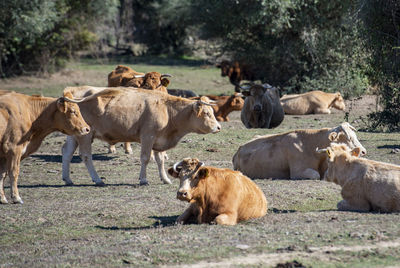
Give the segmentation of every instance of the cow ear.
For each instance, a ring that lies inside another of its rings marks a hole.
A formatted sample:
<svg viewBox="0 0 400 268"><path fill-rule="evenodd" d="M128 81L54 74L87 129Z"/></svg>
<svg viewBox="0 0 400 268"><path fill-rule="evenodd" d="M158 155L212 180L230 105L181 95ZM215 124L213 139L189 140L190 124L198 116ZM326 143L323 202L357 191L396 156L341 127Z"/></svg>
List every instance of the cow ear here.
<svg viewBox="0 0 400 268"><path fill-rule="evenodd" d="M179 173L178 175L177 171L176 173L172 167L168 169L168 171L169 175L175 178L178 178Z"/></svg>
<svg viewBox="0 0 400 268"><path fill-rule="evenodd" d="M63 97L62 97L58 99L57 102L57 107L60 112L65 113L66 113L67 109L67 107L65 103L65 101Z"/></svg>
<svg viewBox="0 0 400 268"><path fill-rule="evenodd" d="M161 85L165 87L169 87L168 86L170 82L171 81L167 78L162 78L161 81Z"/></svg>
<svg viewBox="0 0 400 268"><path fill-rule="evenodd" d="M335 132L331 132L333 133L330 133L328 137L330 141L335 141L338 135L339 134Z"/></svg>
<svg viewBox="0 0 400 268"><path fill-rule="evenodd" d="M200 117L203 110L202 104L198 101L194 104L193 109L194 109L194 113L195 112L197 117Z"/></svg>
<svg viewBox="0 0 400 268"><path fill-rule="evenodd" d="M209 175L209 169L207 168L204 168L200 169L197 173L197 178L200 179L204 179L208 177Z"/></svg>
<svg viewBox="0 0 400 268"><path fill-rule="evenodd" d="M357 157L359 157L361 153L361 149L358 147L355 148L351 151L351 155Z"/></svg>

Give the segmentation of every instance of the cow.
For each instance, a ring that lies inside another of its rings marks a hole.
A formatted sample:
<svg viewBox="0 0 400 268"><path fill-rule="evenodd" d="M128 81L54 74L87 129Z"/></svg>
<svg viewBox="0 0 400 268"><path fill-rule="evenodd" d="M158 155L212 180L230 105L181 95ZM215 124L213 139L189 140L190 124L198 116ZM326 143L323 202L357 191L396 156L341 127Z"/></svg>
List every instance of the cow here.
<svg viewBox="0 0 400 268"><path fill-rule="evenodd" d="M215 105L211 107L213 107L214 113L218 121L229 121L228 114L229 114L233 111L239 111L243 108L244 102L243 98L241 93L235 93L234 95L228 96L204 95L206 96L211 100L215 102ZM194 97L196 98L190 98L193 99L199 99L199 97Z"/></svg>
<svg viewBox="0 0 400 268"><path fill-rule="evenodd" d="M91 144L93 138L98 138L111 144L128 141L141 143L141 151L140 155L141 165L139 180L141 185L148 185L146 171L152 149L158 166L160 178L165 183L171 183L165 172L163 152L175 146L184 135L192 132L201 134L216 133L222 128L216 120L207 98L204 97L197 101L187 99L153 91L140 89L133 90L129 88L119 87L104 89L108 94L84 103L79 107L86 121L92 128L90 134L82 137L74 136L68 136L62 150L63 154L63 179L67 185L73 184L69 175L70 163L74 152L79 144L81 157L87 168L93 181L98 185L104 185L94 168L92 161ZM65 88L66 92L71 92L72 88Z"/></svg>
<svg viewBox="0 0 400 268"><path fill-rule="evenodd" d="M303 129L290 131L285 133L262 136L255 139L239 147L232 160L234 169L240 171L251 178L310 179L318 180L322 178L326 170L327 166L325 161L326 156L315 151L316 148L326 148L333 142L338 142L346 144L351 148L360 147L362 155L366 155L366 149L362 146L357 137L354 128L349 123L345 122L336 127L317 129Z"/></svg>
<svg viewBox="0 0 400 268"><path fill-rule="evenodd" d="M260 79L256 70L248 64L242 62L236 61L231 62L226 60L223 60L222 62L216 65L216 67L221 69L221 76L223 77L228 76L231 83L235 86L235 90L236 92L240 92L240 86L239 86L241 81L244 80L254 81Z"/></svg>
<svg viewBox="0 0 400 268"><path fill-rule="evenodd" d="M9 175L11 186L11 199L13 203L23 203L17 187L20 167L20 161L27 157L38 149L46 136L55 131L59 131L65 134L81 136L89 133L90 128L83 119L76 101L72 99L72 95L65 93L63 97L57 98L34 96L30 96L10 91L6 91L0 90L0 203L7 204L8 202L4 192L4 181L7 174Z"/></svg>
<svg viewBox="0 0 400 268"><path fill-rule="evenodd" d="M342 144L332 144L329 148L317 150L320 152L326 152L327 157L328 167L324 175L324 180L338 184L342 187L341 193L343 200L337 204L338 210L367 212L371 211L382 212L400 212L400 166L392 164L361 158L359 156L362 149L358 147L351 149Z"/></svg>
<svg viewBox="0 0 400 268"><path fill-rule="evenodd" d="M345 109L345 103L343 98L340 92L332 93L328 93L321 91L311 91L306 93L300 94L294 94L286 95L282 96L281 100L281 104L284 110L285 114L293 115L316 114L331 114L331 107L344 111Z"/></svg>
<svg viewBox="0 0 400 268"><path fill-rule="evenodd" d="M228 169L206 166L196 158L185 158L167 171L172 176L180 179L180 186L176 196L180 200L189 202L190 204L183 214L178 217L177 223L187 223L193 220L200 224L213 222L224 225L234 225L241 221L264 216L267 212L267 201L265 196L261 189L251 180L240 172Z"/></svg>
<svg viewBox="0 0 400 268"><path fill-rule="evenodd" d="M127 66L119 65L108 75L108 87L121 87L119 86L128 87L140 88L159 91L166 93L168 93L167 88L170 82L168 78L172 76L168 74L161 74L157 72L141 73L134 70ZM132 150L130 142L124 143L125 153L132 154ZM115 144L109 146L109 153L115 153L116 151Z"/></svg>
<svg viewBox="0 0 400 268"><path fill-rule="evenodd" d="M243 107L241 111L241 120L244 125L248 128L274 128L280 125L284 118L284 112L280 102L278 89L267 84L260 85L258 84L250 84L250 87L246 86L241 88L247 90L242 92L243 95L246 96Z"/></svg>
<svg viewBox="0 0 400 268"><path fill-rule="evenodd" d="M108 75L108 87L133 87L161 91L167 93L167 87L170 82L168 78L172 76L168 74L161 74L157 72L141 73L135 71L129 67L120 65Z"/></svg>
<svg viewBox="0 0 400 268"><path fill-rule="evenodd" d="M176 96L185 97L185 98L198 97L198 94L197 94L191 90L179 89L171 89L167 88L168 94Z"/></svg>

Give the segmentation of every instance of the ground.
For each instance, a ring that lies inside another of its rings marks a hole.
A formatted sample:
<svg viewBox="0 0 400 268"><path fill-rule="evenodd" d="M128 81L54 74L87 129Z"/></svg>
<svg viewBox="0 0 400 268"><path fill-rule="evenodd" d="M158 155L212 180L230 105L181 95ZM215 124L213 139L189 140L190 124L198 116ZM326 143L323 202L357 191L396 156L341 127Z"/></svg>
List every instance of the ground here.
<svg viewBox="0 0 400 268"><path fill-rule="evenodd" d="M268 214L262 218L241 223L235 226L199 225L175 225L175 220L189 204L175 199L179 181L174 180L172 185L163 185L158 177L156 163L150 162L148 169L149 186L139 186L139 145L134 145L134 155L125 155L121 146L117 146L117 154L107 154L107 144L96 140L94 144L94 164L100 176L104 177L108 187L97 187L92 183L85 167L76 153L71 167L74 186L65 186L61 178L61 147L66 137L58 132L47 137L38 151L22 162L19 186L21 196L25 203L21 205L0 205L0 267L41 267L45 266L70 267L104 266L111 267L131 266L150 267L156 266L195 267L273 267L279 264L297 263L307 267L370 267L397 266L400 262L400 223L398 213L389 214L342 212L336 211L336 203L341 200L340 187L332 183L312 180L255 180L266 195L269 205ZM330 115L286 116L282 124L276 129L246 129L241 122L239 112L231 113L231 122L223 122L221 133L204 135L190 134L184 137L176 147L168 151L167 167L185 157L197 157L208 165L232 168L232 157L238 147L257 135L282 132L298 128L335 127L345 120L345 112L335 111ZM105 86L107 74L119 63L102 63L83 62L70 64L66 70L45 78L23 77L0 80L0 89L11 89L26 93L59 96L64 86L85 84ZM171 88L191 89L199 93L233 93L233 88L226 79L221 77L217 68L184 62L173 66L157 64L137 63L128 65L139 71L154 70L173 75ZM400 154L395 152L400 146L400 133L357 132L358 137L368 152L367 158L400 165ZM376 97L367 95L357 99L347 100L348 121L358 129L362 129L365 116L376 108ZM8 178L5 194L9 197Z"/></svg>

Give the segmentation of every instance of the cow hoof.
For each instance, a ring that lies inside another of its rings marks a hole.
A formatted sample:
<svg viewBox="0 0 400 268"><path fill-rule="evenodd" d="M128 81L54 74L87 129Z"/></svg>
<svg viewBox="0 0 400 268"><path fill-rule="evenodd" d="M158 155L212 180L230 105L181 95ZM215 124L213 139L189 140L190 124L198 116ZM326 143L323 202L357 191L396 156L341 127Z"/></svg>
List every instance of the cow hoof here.
<svg viewBox="0 0 400 268"><path fill-rule="evenodd" d="M132 155L133 153L133 151L125 151L125 155L126 154Z"/></svg>
<svg viewBox="0 0 400 268"><path fill-rule="evenodd" d="M107 185L102 181L98 181L100 182L95 182L95 185L101 187L103 187Z"/></svg>
<svg viewBox="0 0 400 268"><path fill-rule="evenodd" d="M21 198L19 197L17 198L13 198L13 201L11 201L15 204L23 204L23 202Z"/></svg>
<svg viewBox="0 0 400 268"><path fill-rule="evenodd" d="M75 184L71 181L64 181L66 186L72 186Z"/></svg>
<svg viewBox="0 0 400 268"><path fill-rule="evenodd" d="M0 200L0 204L8 204L7 198L6 200L5 198Z"/></svg>
<svg viewBox="0 0 400 268"><path fill-rule="evenodd" d="M150 184L146 181L142 182L141 180L139 184L141 186L147 186Z"/></svg>

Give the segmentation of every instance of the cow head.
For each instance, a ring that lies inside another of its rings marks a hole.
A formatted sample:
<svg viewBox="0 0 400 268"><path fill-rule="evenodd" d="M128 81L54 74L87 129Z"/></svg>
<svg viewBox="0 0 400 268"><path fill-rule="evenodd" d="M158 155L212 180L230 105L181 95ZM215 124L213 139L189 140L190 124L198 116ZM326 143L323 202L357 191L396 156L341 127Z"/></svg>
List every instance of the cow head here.
<svg viewBox="0 0 400 268"><path fill-rule="evenodd" d="M181 161L174 164L174 166L168 169L168 173L172 176L180 179L180 184L179 188L177 192L177 197L179 200L186 201L190 202L193 198L195 188L200 180L205 178L209 175L207 174L208 169L204 168L200 169L205 163L201 162L196 158L186 158Z"/></svg>
<svg viewBox="0 0 400 268"><path fill-rule="evenodd" d="M345 102L341 94L339 93L341 92L336 92L335 94L335 98L331 105L333 107L339 110L345 110Z"/></svg>
<svg viewBox="0 0 400 268"><path fill-rule="evenodd" d="M57 99L57 111L55 115L55 120L58 130L68 135L84 135L90 133L90 128L84 120L81 114L79 106L76 104L80 101L73 100L73 96L70 92L66 92L63 97Z"/></svg>
<svg viewBox="0 0 400 268"><path fill-rule="evenodd" d="M234 108L232 109L235 110L241 110L243 107L244 103L244 99L241 97L244 96L240 93L236 93L230 97L229 102L230 107Z"/></svg>
<svg viewBox="0 0 400 268"><path fill-rule="evenodd" d="M230 76L233 70L233 69L230 62L225 60L220 63L216 65L216 67L221 69L221 75L222 77L229 76Z"/></svg>
<svg viewBox="0 0 400 268"><path fill-rule="evenodd" d="M367 151L366 150L359 141L355 132L357 130L347 122L344 122L339 126L333 129L332 130L329 136L330 141L332 142L341 143L346 145L351 149L353 149L357 147L360 148L360 154L362 155L366 155Z"/></svg>
<svg viewBox="0 0 400 268"><path fill-rule="evenodd" d="M211 106L214 105L207 97L203 96L201 98L193 103L192 106L193 111L189 122L187 122L188 126L196 132L200 134L215 133L219 132L221 130L221 126L218 122L215 117L214 112Z"/></svg>
<svg viewBox="0 0 400 268"><path fill-rule="evenodd" d="M317 152L322 153L326 153L327 155L328 167L324 175L324 180L336 183L338 183L337 177L337 173L340 172L340 169L346 169L346 164L351 157L359 157L361 153L361 148L357 147L350 149L348 146L344 144L332 143L330 146L324 149L317 150Z"/></svg>
<svg viewBox="0 0 400 268"><path fill-rule="evenodd" d="M261 113L263 110L263 103L264 95L268 88L268 87L264 85L252 84L246 84L245 86L241 86L241 89L246 90L241 93L248 98L246 98L250 105L249 105L251 112L257 113Z"/></svg>

